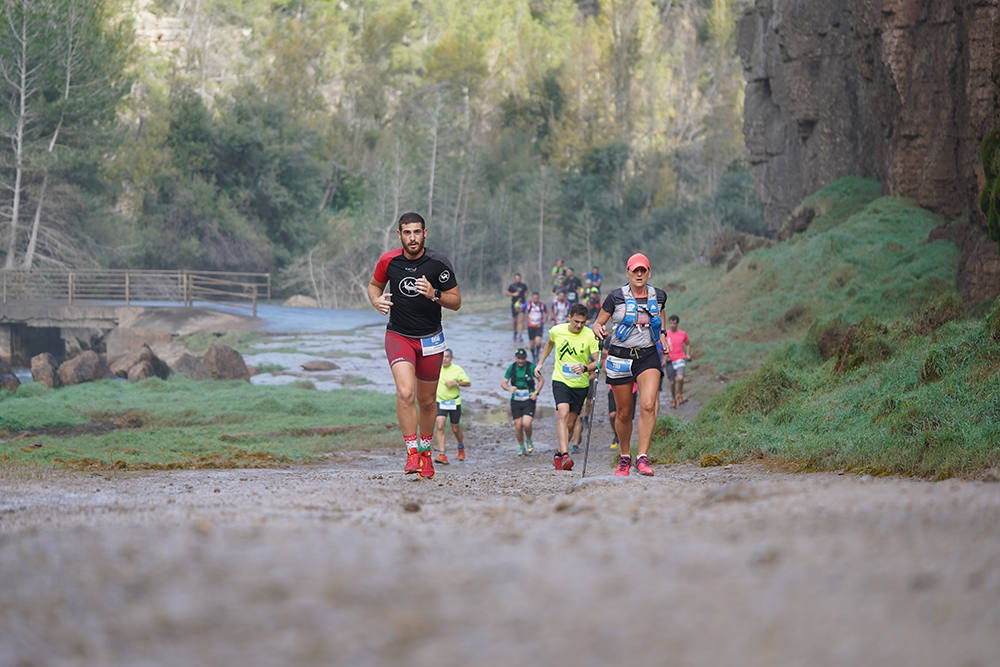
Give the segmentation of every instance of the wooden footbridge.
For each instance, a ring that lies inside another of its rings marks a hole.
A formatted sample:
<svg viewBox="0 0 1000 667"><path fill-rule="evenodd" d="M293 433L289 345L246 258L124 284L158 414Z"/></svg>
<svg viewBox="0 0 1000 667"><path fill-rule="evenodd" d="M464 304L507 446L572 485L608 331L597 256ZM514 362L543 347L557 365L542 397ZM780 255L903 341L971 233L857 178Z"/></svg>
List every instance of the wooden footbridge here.
<svg viewBox="0 0 1000 667"><path fill-rule="evenodd" d="M176 307L211 307L220 305L247 309L256 318L258 304L271 298L271 276L267 273L238 272L76 269L72 270L0 270L0 357L16 364L23 364L25 358L58 345L66 329L113 329L125 318L139 310L164 305Z"/></svg>

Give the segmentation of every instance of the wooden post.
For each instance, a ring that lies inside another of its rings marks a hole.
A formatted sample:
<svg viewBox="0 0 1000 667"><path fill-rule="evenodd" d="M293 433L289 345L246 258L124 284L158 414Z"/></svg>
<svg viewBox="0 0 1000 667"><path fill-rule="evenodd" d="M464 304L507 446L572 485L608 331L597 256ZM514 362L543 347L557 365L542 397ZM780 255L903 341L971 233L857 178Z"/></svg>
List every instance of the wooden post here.
<svg viewBox="0 0 1000 667"><path fill-rule="evenodd" d="M130 274L127 270L124 277L125 279L125 302L126 306L130 305Z"/></svg>
<svg viewBox="0 0 1000 667"><path fill-rule="evenodd" d="M75 273L71 272L68 277L68 303L71 304L73 303L74 292L75 286Z"/></svg>

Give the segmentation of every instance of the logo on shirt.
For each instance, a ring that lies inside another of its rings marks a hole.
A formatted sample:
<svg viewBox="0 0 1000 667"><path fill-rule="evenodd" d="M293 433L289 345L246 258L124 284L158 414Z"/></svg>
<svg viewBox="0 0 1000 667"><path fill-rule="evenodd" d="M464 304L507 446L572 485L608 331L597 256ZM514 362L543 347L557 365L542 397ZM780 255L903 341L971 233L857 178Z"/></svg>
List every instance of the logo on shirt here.
<svg viewBox="0 0 1000 667"><path fill-rule="evenodd" d="M439 283L443 283L447 282L450 278L450 273L448 270L444 270L439 276Z"/></svg>
<svg viewBox="0 0 1000 667"><path fill-rule="evenodd" d="M416 287L416 278L412 277L406 277L399 282L399 290L404 296L411 297L415 297L419 295L419 293Z"/></svg>

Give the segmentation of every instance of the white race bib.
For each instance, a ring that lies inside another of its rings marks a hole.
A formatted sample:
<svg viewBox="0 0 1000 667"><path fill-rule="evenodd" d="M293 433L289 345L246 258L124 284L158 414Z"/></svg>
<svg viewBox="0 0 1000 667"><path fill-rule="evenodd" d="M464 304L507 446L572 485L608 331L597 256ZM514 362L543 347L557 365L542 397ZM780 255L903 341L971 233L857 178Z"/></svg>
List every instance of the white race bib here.
<svg viewBox="0 0 1000 667"><path fill-rule="evenodd" d="M583 374L573 371L572 368L578 364L574 363L570 364L565 363L562 366L562 375L567 379L575 379L582 378Z"/></svg>
<svg viewBox="0 0 1000 667"><path fill-rule="evenodd" d="M511 398L516 401L522 401L529 400L530 396L530 390L526 389L515 389Z"/></svg>
<svg viewBox="0 0 1000 667"><path fill-rule="evenodd" d="M422 356L429 356L443 352L446 348L446 343L443 331L428 337L421 338Z"/></svg>
<svg viewBox="0 0 1000 667"><path fill-rule="evenodd" d="M606 360L606 374L609 379L618 379L632 376L632 365L633 359L629 358L621 358L609 355Z"/></svg>
<svg viewBox="0 0 1000 667"><path fill-rule="evenodd" d="M457 409L457 399L450 399L452 400L440 401L438 403L439 410L452 411Z"/></svg>

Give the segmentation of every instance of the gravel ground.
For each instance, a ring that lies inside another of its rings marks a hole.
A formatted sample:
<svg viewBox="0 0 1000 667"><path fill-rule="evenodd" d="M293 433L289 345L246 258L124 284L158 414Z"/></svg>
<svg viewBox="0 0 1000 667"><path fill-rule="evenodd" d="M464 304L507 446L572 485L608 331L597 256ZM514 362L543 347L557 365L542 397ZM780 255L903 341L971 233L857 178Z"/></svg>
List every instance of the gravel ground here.
<svg viewBox="0 0 1000 667"><path fill-rule="evenodd" d="M480 346L473 336L455 335L456 361L470 372L468 461L441 467L434 481L402 476L403 452L374 450L332 456L326 465L277 469L94 474L0 468L0 665L605 665L1000 665L1000 484L780 473L758 462L715 468L657 465L655 478L611 476L607 421L597 420L587 478L581 479L582 456L571 473L551 469L554 421L549 407L538 421L535 458L515 457L511 427L496 421L499 380L511 351L507 332ZM388 375L374 342L369 359L334 359L348 372L369 371L380 389ZM470 331L491 325L472 317Z"/></svg>
<svg viewBox="0 0 1000 667"><path fill-rule="evenodd" d="M62 471L0 474L0 665L165 665L184 664L311 665L624 664L647 665L996 665L1000 633L1000 485L980 482L876 479L834 474L789 475L757 463L705 469L689 465L658 466L654 478L614 478L606 445L594 445L587 475L551 470L552 417L540 422L536 457L514 457L506 424L469 424L469 461L443 466L431 481L402 476L400 452L369 451L330 465L262 470L183 471L102 475Z"/></svg>

